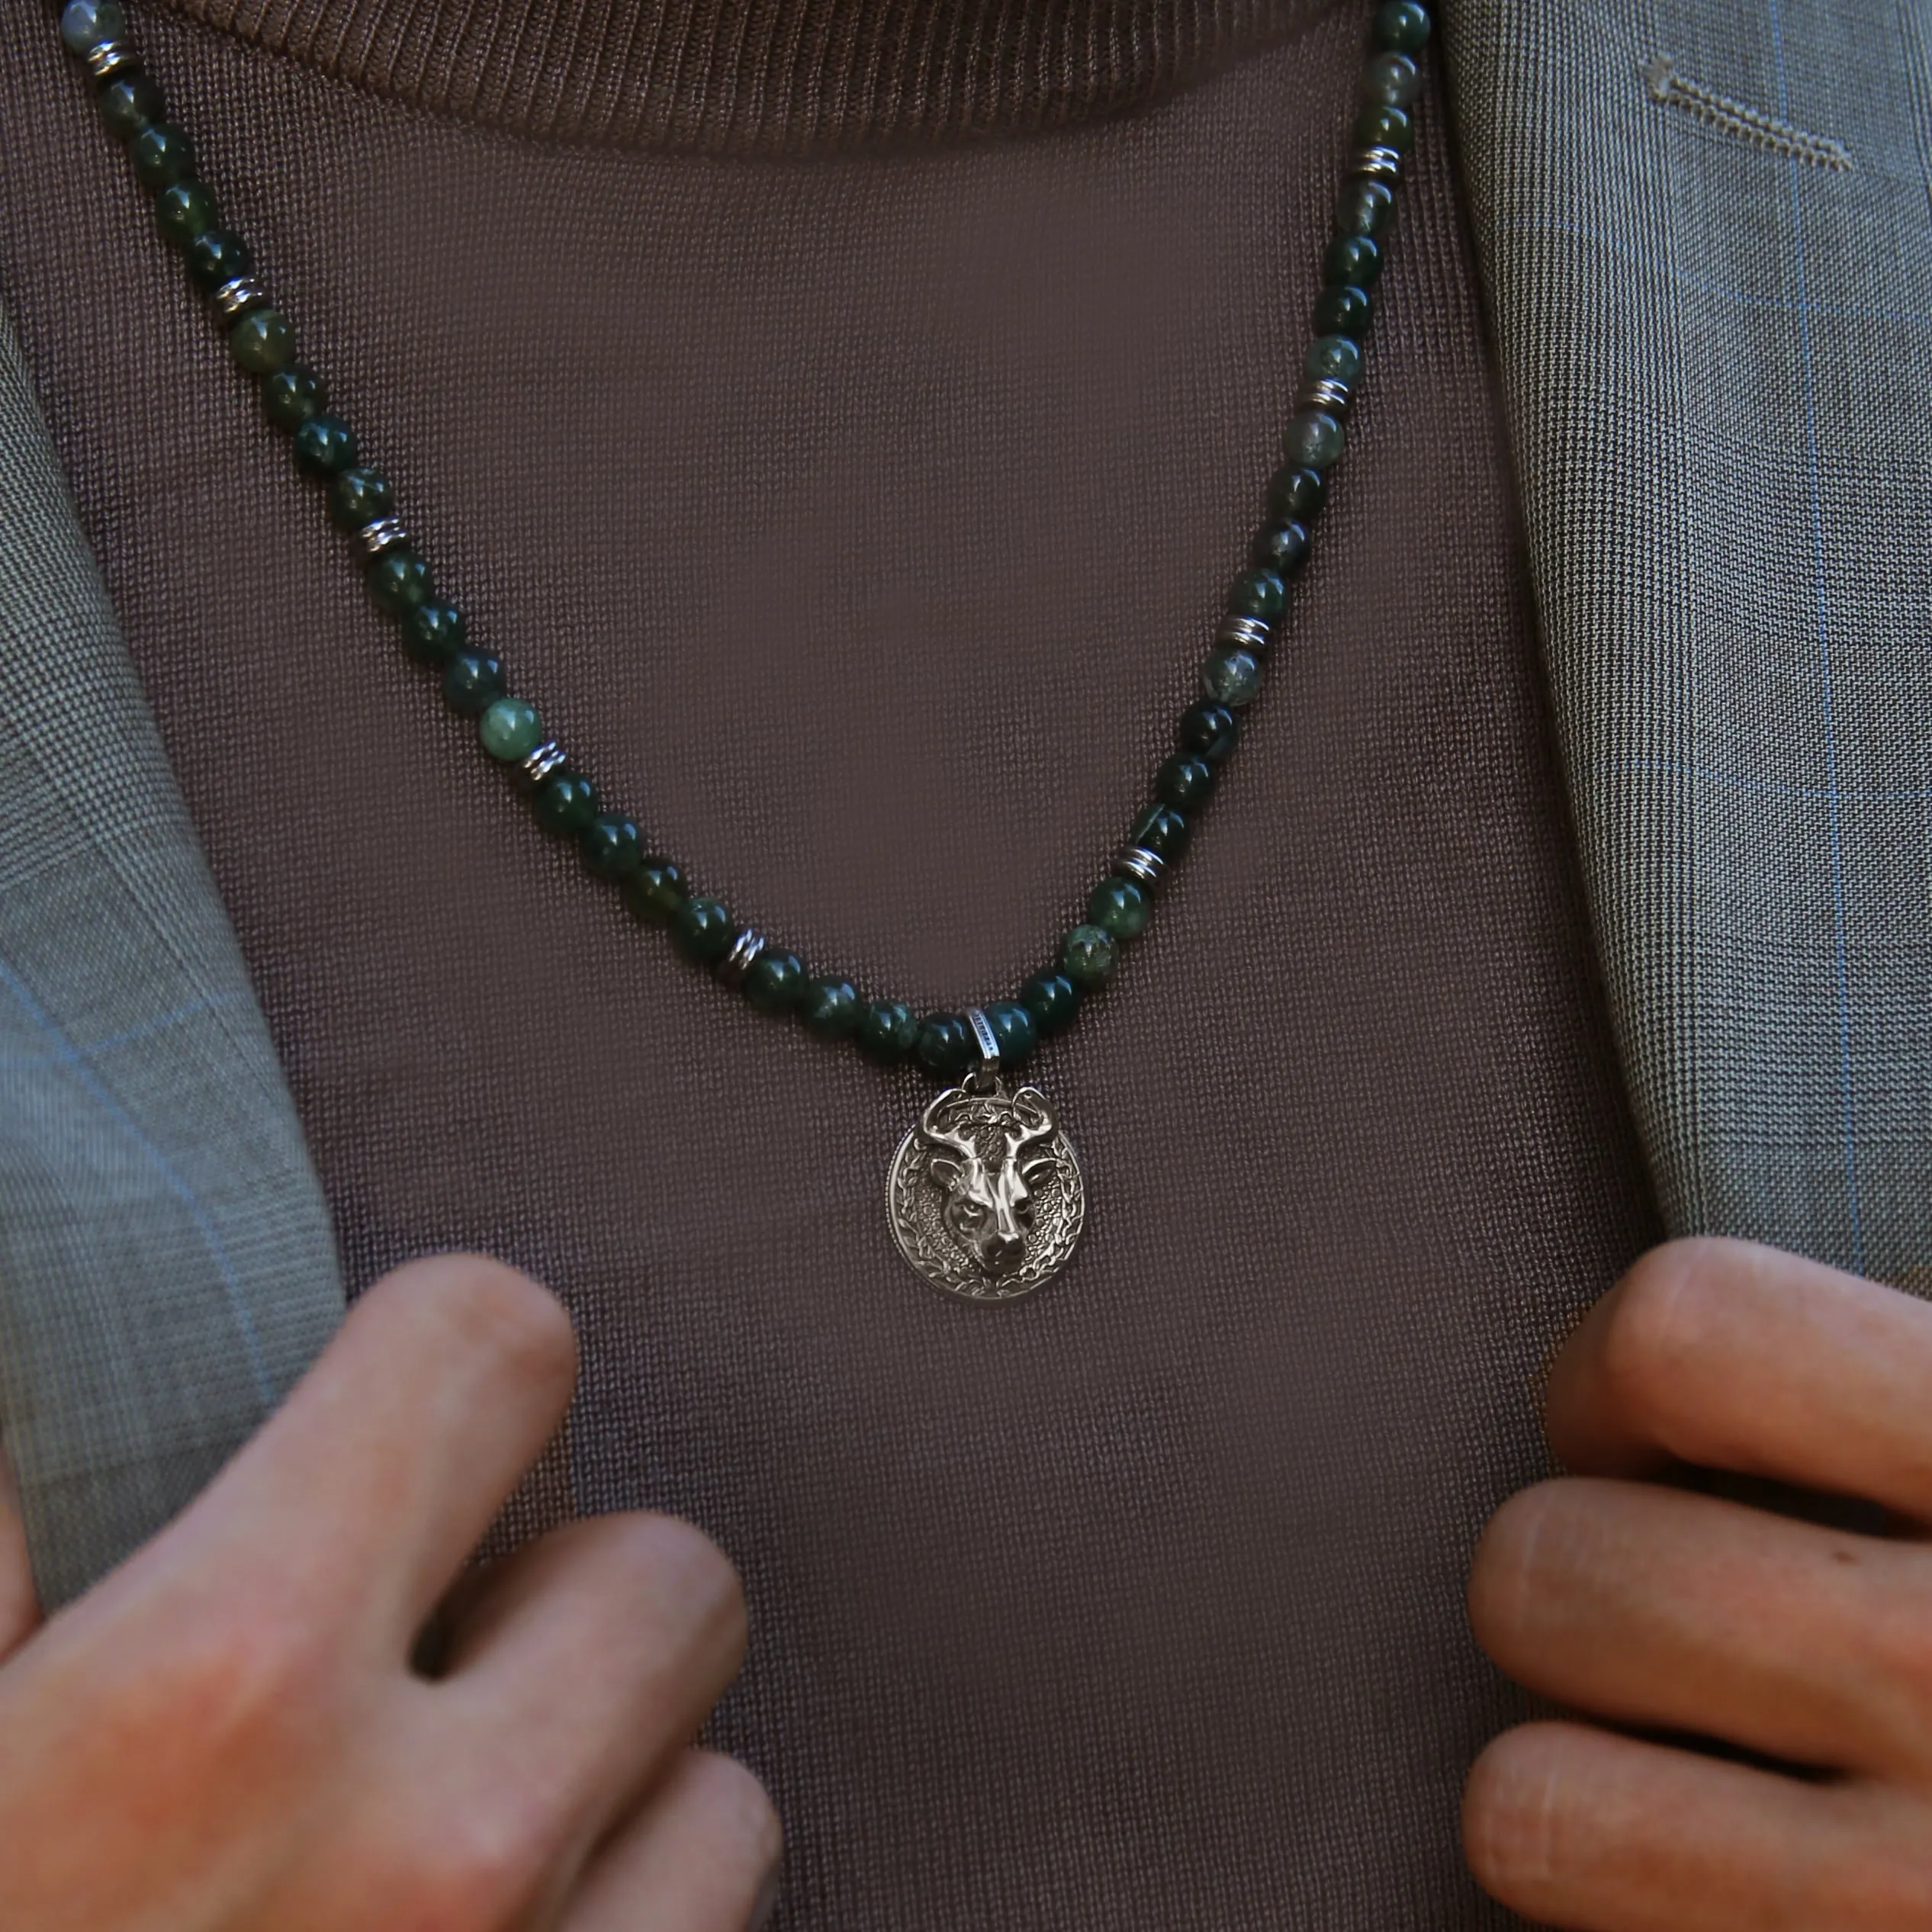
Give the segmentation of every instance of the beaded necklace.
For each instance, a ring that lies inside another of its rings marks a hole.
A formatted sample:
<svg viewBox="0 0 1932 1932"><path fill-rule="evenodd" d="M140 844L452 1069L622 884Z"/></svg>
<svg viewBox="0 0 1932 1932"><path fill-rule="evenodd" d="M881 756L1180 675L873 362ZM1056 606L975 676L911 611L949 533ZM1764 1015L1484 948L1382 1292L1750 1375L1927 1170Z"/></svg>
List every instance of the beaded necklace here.
<svg viewBox="0 0 1932 1932"><path fill-rule="evenodd" d="M1010 1302L1053 1278L1070 1259L1085 1218L1084 1180L1073 1148L1038 1088L1005 1081L1109 983L1121 953L1146 927L1162 876L1181 859L1253 699L1342 445L1405 154L1431 18L1419 0L1385 0L1374 13L1349 166L1336 199L1300 391L1246 568L1235 580L1200 678L1203 696L1185 711L1127 841L1048 967L1028 978L1014 997L921 1017L903 1001L865 997L844 976L810 972L796 954L737 921L718 899L693 889L679 864L648 849L636 821L613 808L546 733L533 705L509 690L501 657L469 636L461 608L444 598L397 512L391 482L363 460L357 432L331 409L322 377L298 358L291 324L253 278L254 256L196 170L193 147L130 41L121 0L66 0L59 31L95 82L101 120L127 149L160 230L227 333L234 364L258 384L263 410L322 489L332 518L362 560L373 602L397 622L404 650L437 677L447 703L476 722L482 750L522 787L544 830L577 844L589 874L619 889L641 922L666 927L679 950L766 1014L792 1017L821 1039L850 1040L881 1064L914 1061L950 1085L931 1098L899 1146L888 1174L888 1215L902 1253L934 1285L969 1301Z"/></svg>

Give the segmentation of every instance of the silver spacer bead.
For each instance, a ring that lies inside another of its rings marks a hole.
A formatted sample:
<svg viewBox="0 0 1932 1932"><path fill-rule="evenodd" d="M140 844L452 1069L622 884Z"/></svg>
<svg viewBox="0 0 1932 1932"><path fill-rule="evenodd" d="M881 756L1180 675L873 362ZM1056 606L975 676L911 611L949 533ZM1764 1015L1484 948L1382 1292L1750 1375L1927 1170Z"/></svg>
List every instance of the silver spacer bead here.
<svg viewBox="0 0 1932 1932"><path fill-rule="evenodd" d="M1246 616L1230 616L1223 619L1216 633L1216 643L1242 648L1257 654L1265 654L1272 642L1272 628L1264 620Z"/></svg>
<svg viewBox="0 0 1932 1932"><path fill-rule="evenodd" d="M88 51L85 57L92 76L102 82L128 68L140 66L140 56L132 47L117 41L108 40L98 43Z"/></svg>
<svg viewBox="0 0 1932 1932"><path fill-rule="evenodd" d="M406 528L398 519L390 517L376 519L355 533L368 555L373 558L391 548L408 543L409 538Z"/></svg>
<svg viewBox="0 0 1932 1932"><path fill-rule="evenodd" d="M1297 397L1297 410L1319 410L1340 418L1345 418L1350 411L1352 398L1349 386L1332 379L1323 378L1305 382Z"/></svg>
<svg viewBox="0 0 1932 1932"><path fill-rule="evenodd" d="M1165 869L1165 861L1159 855L1146 848L1135 846L1127 847L1117 857L1112 870L1117 875L1130 878L1152 889L1159 883Z"/></svg>
<svg viewBox="0 0 1932 1932"><path fill-rule="evenodd" d="M1354 175L1379 180L1392 184L1400 178L1403 158L1397 150L1387 147L1370 147L1357 151L1349 172Z"/></svg>
<svg viewBox="0 0 1932 1932"><path fill-rule="evenodd" d="M728 954L720 963L717 969L718 977L728 985L735 987L740 985L753 963L767 945L764 937L748 927L740 931Z"/></svg>
<svg viewBox="0 0 1932 1932"><path fill-rule="evenodd" d="M239 277L226 282L212 291L209 299L223 320L232 321L266 301L266 296L258 284L247 277Z"/></svg>
<svg viewBox="0 0 1932 1932"><path fill-rule="evenodd" d="M566 755L555 740L548 740L537 747L521 761L520 769L526 779L532 784L540 783L566 763Z"/></svg>

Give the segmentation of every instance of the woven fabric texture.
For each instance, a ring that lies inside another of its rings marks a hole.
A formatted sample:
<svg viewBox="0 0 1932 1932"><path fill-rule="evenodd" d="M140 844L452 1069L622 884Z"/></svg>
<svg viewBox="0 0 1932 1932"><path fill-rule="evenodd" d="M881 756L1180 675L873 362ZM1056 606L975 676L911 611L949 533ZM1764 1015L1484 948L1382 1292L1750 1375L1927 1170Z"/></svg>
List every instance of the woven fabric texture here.
<svg viewBox="0 0 1932 1932"><path fill-rule="evenodd" d="M1636 1108L1673 1226L1751 1236L1910 1286L1932 1287L1932 207L1927 193L1927 16L1893 0L1769 0L1760 8L1648 4L1628 10L1479 2L1449 14L1475 224L1493 290L1556 701L1605 966ZM1660 59L1678 78L1747 110L1741 127L1693 112L1653 86ZM1841 145L1849 166L1821 162L1817 142Z"/></svg>
<svg viewBox="0 0 1932 1932"><path fill-rule="evenodd" d="M695 1517L741 1565L752 1604L751 1656L715 1727L769 1781L787 1822L787 1932L1109 1932L1499 1925L1461 1869L1455 1808L1469 1758L1521 1706L1467 1638L1462 1577L1487 1512L1544 1467L1535 1383L1556 1339L1657 1230L1593 968L1535 656L1530 593L1438 94L1432 90L1348 460L1248 741L1119 983L1037 1066L1088 1165L1090 1231L1066 1276L1014 1309L963 1309L910 1275L885 1229L883 1173L924 1089L756 1016L587 886L408 664L180 279L37 8L1 8L0 275L92 539L262 999L334 1211L352 1287L426 1248L486 1247L548 1280L576 1313L586 1367L563 1473L519 1519L648 1503ZM447 583L573 751L731 905L820 964L933 1005L995 995L1040 962L1121 841L1240 559L1294 391L1366 19L1346 6L1133 116L1092 115L1047 133L795 162L532 142L497 120L434 115L200 24L134 9L140 34L231 211ZM420 10L362 0L370 31Z"/></svg>
<svg viewBox="0 0 1932 1932"><path fill-rule="evenodd" d="M43 1599L56 1605L114 1564L188 1500L293 1383L342 1313L330 1224L260 1011L80 529L11 330L0 317L0 1422L21 1491Z"/></svg>

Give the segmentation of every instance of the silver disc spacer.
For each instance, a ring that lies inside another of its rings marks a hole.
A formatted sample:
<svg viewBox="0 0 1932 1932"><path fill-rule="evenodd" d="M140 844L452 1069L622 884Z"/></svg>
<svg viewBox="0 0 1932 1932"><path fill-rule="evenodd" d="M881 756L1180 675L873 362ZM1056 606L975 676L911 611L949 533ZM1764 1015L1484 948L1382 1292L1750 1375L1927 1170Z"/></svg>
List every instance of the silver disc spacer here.
<svg viewBox="0 0 1932 1932"><path fill-rule="evenodd" d="M1358 150L1350 171L1353 175L1393 183L1400 178L1403 159L1398 150L1379 146Z"/></svg>
<svg viewBox="0 0 1932 1932"><path fill-rule="evenodd" d="M392 516L376 519L356 532L356 538L370 557L378 556L386 550L408 543L408 533L400 520Z"/></svg>
<svg viewBox="0 0 1932 1932"><path fill-rule="evenodd" d="M1272 642L1272 628L1265 621L1250 616L1230 616L1223 619L1216 633L1217 643L1237 647L1257 654L1266 652Z"/></svg>
<svg viewBox="0 0 1932 1932"><path fill-rule="evenodd" d="M238 277L224 283L211 292L209 300L224 320L234 320L252 308L262 305L267 299L259 284L248 277Z"/></svg>
<svg viewBox="0 0 1932 1932"><path fill-rule="evenodd" d="M555 740L548 740L538 745L521 761L520 769L526 779L532 784L540 783L565 763L567 756Z"/></svg>
<svg viewBox="0 0 1932 1932"><path fill-rule="evenodd" d="M1113 870L1117 875L1130 878L1151 889L1159 885L1165 870L1165 861L1158 854L1143 847L1131 846L1125 849L1114 860Z"/></svg>
<svg viewBox="0 0 1932 1932"><path fill-rule="evenodd" d="M98 81L104 82L127 69L140 66L140 57L132 47L114 40L104 40L89 49L85 57L91 75Z"/></svg>
<svg viewBox="0 0 1932 1932"><path fill-rule="evenodd" d="M1304 383L1296 400L1297 410L1317 409L1340 418L1347 416L1353 399L1349 385L1327 378L1320 378Z"/></svg>
<svg viewBox="0 0 1932 1932"><path fill-rule="evenodd" d="M730 950L716 969L719 978L733 988L741 985L749 969L768 943L763 936L748 927L739 931Z"/></svg>

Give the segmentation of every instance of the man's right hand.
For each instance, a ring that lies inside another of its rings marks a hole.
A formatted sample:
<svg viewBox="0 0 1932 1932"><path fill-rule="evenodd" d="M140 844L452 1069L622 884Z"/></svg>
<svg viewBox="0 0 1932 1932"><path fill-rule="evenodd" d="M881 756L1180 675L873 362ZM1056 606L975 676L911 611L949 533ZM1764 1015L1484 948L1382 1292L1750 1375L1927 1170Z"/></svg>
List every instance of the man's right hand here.
<svg viewBox="0 0 1932 1932"><path fill-rule="evenodd" d="M432 1678L411 1667L420 1635L510 1490L559 1423L575 1379L574 1345L561 1309L526 1278L485 1259L448 1257L412 1264L371 1289L291 1400L178 1521L79 1602L39 1625L16 1518L0 1493L0 1927L21 1932L741 1932L768 1907L779 1844L775 1815L757 1783L728 1758L685 1748L740 1661L745 1622L736 1575L716 1548L693 1529L654 1515L614 1516L569 1526L463 1583Z"/></svg>

